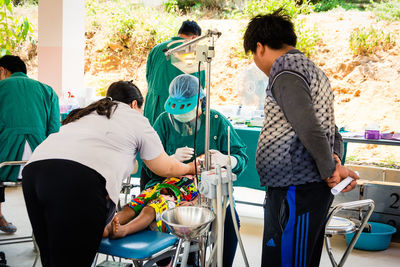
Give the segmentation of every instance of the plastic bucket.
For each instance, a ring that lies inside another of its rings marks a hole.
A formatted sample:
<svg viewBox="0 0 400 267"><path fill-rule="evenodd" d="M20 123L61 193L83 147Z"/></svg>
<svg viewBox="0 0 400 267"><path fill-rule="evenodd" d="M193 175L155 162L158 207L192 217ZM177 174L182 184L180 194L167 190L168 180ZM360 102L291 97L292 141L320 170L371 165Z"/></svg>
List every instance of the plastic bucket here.
<svg viewBox="0 0 400 267"><path fill-rule="evenodd" d="M375 251L383 250L387 249L390 243L392 236L397 230L393 226L381 223L369 222L371 226L371 233L362 232L359 237L354 247L354 248L362 250ZM349 244L355 233L351 233L349 234L345 234L347 244Z"/></svg>

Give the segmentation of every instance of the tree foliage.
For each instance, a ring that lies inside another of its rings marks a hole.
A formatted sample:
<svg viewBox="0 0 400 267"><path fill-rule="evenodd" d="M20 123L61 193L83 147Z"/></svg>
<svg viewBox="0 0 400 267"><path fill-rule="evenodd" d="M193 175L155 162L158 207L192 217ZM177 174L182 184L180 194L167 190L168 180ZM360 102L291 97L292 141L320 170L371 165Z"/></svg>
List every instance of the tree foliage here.
<svg viewBox="0 0 400 267"><path fill-rule="evenodd" d="M38 5L38 0L12 0L12 2L14 6L21 5L29 4L34 5Z"/></svg>
<svg viewBox="0 0 400 267"><path fill-rule="evenodd" d="M22 17L18 18L14 17L13 12L13 6L11 0L0 0L0 40L3 40L0 44L0 56L8 54L12 54L18 52L19 47L21 43L28 39L31 41L34 41L28 35L33 32L31 24L26 17Z"/></svg>

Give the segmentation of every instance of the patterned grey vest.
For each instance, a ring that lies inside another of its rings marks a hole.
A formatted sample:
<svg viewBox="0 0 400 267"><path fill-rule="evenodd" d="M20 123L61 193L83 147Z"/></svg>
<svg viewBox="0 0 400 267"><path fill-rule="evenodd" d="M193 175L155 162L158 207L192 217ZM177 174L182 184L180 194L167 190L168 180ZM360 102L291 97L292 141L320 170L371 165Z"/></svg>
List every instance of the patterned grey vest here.
<svg viewBox="0 0 400 267"><path fill-rule="evenodd" d="M324 72L298 50L293 50L278 58L274 63L270 73L269 82L266 92L265 104L264 108L265 118L264 125L259 138L256 155L256 166L261 182L261 186L281 187L304 184L314 182L320 182L321 178L315 162L309 153L300 141L296 133L280 108L274 99L271 91L274 85L275 79L284 73L291 73L301 78L305 81L309 88L316 115L325 131L333 152L335 129L334 111L333 102L334 96L328 79Z"/></svg>

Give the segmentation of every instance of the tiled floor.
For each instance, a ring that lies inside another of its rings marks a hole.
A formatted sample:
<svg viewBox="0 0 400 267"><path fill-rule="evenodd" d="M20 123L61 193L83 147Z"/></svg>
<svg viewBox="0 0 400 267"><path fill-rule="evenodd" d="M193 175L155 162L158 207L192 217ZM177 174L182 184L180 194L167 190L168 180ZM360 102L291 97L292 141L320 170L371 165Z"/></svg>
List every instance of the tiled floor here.
<svg viewBox="0 0 400 267"><path fill-rule="evenodd" d="M241 224L241 234L249 263L251 267L256 266L260 266L261 251L262 229L263 220L262 217L262 208L238 204L236 205L240 216ZM400 243L392 243L387 250L379 252L373 252L354 250L349 257L345 266L380 267L391 267L400 266ZM4 213L7 219L11 221L19 228L14 237L29 235L31 232L29 221L27 217L21 187L9 187L6 191L6 201L3 207ZM0 250L6 253L8 264L13 267L25 267L32 266L35 256L32 243L19 243L21 244L4 245L0 246ZM248 193L255 199L261 202L263 198L263 192L255 191L251 191L247 192L240 189L235 190L236 199L246 199ZM343 253L346 245L343 236L336 236L332 242L335 254L339 256ZM244 266L243 259L239 248L234 263L234 267L240 267ZM321 266L331 266L330 262L325 250L322 255ZM5 234L0 234L0 238L7 238ZM65 255L68 257L74 256L72 255ZM100 260L104 259L103 255ZM41 266L40 262L37 266Z"/></svg>

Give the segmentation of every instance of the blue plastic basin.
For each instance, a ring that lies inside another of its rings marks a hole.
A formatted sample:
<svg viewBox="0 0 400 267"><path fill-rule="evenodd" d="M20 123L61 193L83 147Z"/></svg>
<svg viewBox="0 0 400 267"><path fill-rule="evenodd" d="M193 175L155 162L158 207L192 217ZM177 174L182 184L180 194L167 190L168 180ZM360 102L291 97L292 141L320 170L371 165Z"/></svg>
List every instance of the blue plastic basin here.
<svg viewBox="0 0 400 267"><path fill-rule="evenodd" d="M390 243L392 236L397 230L393 226L381 223L369 222L372 228L370 233L362 232L354 247L354 248L362 250L375 251L383 250L387 249ZM355 233L351 233L349 234L345 234L347 244L349 244Z"/></svg>

